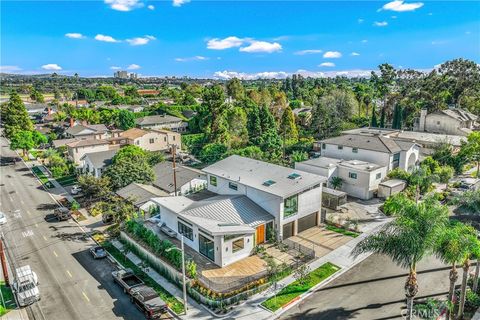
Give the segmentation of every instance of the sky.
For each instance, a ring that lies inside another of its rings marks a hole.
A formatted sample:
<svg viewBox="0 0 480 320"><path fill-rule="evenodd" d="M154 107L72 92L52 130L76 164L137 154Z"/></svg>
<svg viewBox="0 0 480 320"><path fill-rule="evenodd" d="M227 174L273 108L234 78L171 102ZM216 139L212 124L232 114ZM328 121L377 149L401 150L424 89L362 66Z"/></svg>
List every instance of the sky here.
<svg viewBox="0 0 480 320"><path fill-rule="evenodd" d="M145 0L23 1L10 0L1 2L0 72L30 74L53 73L86 76L112 76L116 70L126 70L144 76L168 76L228 79L235 76L246 79L275 77L282 78L293 73L315 76L347 75L351 76L368 74L380 64L387 62L398 68L428 70L450 59L464 58L480 62L480 1L304 1L217 1L189 0L149 1Z"/></svg>

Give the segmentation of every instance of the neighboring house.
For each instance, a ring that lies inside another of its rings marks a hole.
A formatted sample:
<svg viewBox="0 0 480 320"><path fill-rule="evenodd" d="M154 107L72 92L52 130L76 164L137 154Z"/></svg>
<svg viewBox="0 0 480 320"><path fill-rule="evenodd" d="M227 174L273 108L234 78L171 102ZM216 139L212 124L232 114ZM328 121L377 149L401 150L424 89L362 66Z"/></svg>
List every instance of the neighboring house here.
<svg viewBox="0 0 480 320"><path fill-rule="evenodd" d="M321 156L338 159L351 160L359 160L374 163L382 166L386 166L388 172L398 167L406 171L412 171L419 162L419 150L420 146L414 142L400 140L387 137L380 134L364 135L347 134L319 141L314 144L314 149L321 152Z"/></svg>
<svg viewBox="0 0 480 320"><path fill-rule="evenodd" d="M90 174L96 177L96 178L100 178L102 174L105 170L111 163L113 158L119 149L113 149L109 150L84 154L80 159L81 162L83 162L82 168L82 172L85 173Z"/></svg>
<svg viewBox="0 0 480 320"><path fill-rule="evenodd" d="M177 196L190 194L206 188L207 184L206 176L202 171L176 164L176 183L177 187L176 192ZM170 195L175 195L175 191L173 175L173 162L165 161L154 166L153 169L155 173L155 180L152 184L156 187L166 192Z"/></svg>
<svg viewBox="0 0 480 320"><path fill-rule="evenodd" d="M342 179L342 185L339 189L354 197L366 200L373 198L377 192L379 183L386 177L387 167L368 162L357 160L345 160L323 157L295 163L295 169L320 175L328 179L328 183L327 187L333 188L331 181L333 177L338 177Z"/></svg>
<svg viewBox="0 0 480 320"><path fill-rule="evenodd" d="M298 123L305 126L310 124L311 123L312 115L312 107L300 107L302 108L297 108L292 110L295 116L295 118L297 122Z"/></svg>
<svg viewBox="0 0 480 320"><path fill-rule="evenodd" d="M245 195L216 195L205 199L194 200L185 196L154 198L150 201L159 207L161 224L177 233L179 240L183 234L185 244L189 246L219 266L223 267L249 256L257 242L255 238L259 235L257 229L268 224L272 227L274 217ZM144 206L150 208L150 202Z"/></svg>
<svg viewBox="0 0 480 320"><path fill-rule="evenodd" d="M69 158L77 165L81 165L81 159L85 154L98 152L105 151L109 150L109 141L101 139L86 139L84 140L75 140L71 142L64 144L66 145Z"/></svg>
<svg viewBox="0 0 480 320"><path fill-rule="evenodd" d="M167 193L151 185L147 185L134 182L116 191L116 194L120 197L124 199L132 202L135 207L139 208L148 201L152 198L165 197L170 196Z"/></svg>
<svg viewBox="0 0 480 320"><path fill-rule="evenodd" d="M185 132L189 124L179 118L165 114L163 115L159 115L147 116L136 119L136 124L138 128L145 129L166 129L177 132Z"/></svg>
<svg viewBox="0 0 480 320"><path fill-rule="evenodd" d="M26 103L24 104L28 114L31 118L34 118L41 115L47 110L48 106L47 104L39 103Z"/></svg>
<svg viewBox="0 0 480 320"><path fill-rule="evenodd" d="M88 125L86 124L79 124L66 129L65 134L66 138L89 139L104 139L108 138L108 131L107 127L103 124Z"/></svg>
<svg viewBox="0 0 480 320"><path fill-rule="evenodd" d="M169 131L165 130L145 130L137 128L132 128L123 132L122 131L120 138L126 138L126 143L131 145L135 145L145 150L152 151L162 151L170 149L171 145L176 145L179 151L181 148L181 137L179 133Z"/></svg>
<svg viewBox="0 0 480 320"><path fill-rule="evenodd" d="M428 114L426 109L421 110L420 116L416 121L415 126L414 124L415 131L454 135L468 136L473 130L480 129L480 125L475 121L478 121L478 116L459 108L451 108L449 109L441 110Z"/></svg>
<svg viewBox="0 0 480 320"><path fill-rule="evenodd" d="M111 107L114 108L121 110L127 110L135 113L143 111L144 107L145 106L139 105L116 105Z"/></svg>

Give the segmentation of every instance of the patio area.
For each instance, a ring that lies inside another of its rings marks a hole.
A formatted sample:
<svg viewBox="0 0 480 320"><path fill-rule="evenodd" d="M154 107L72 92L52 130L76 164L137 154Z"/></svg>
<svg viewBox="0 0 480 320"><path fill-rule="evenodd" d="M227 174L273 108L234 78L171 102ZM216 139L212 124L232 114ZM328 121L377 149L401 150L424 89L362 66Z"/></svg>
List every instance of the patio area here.
<svg viewBox="0 0 480 320"><path fill-rule="evenodd" d="M379 211L379 207L383 204L383 201L377 198L363 201L363 200L354 199L349 198L347 203L340 206L337 211L331 209L327 209L327 220L333 223L343 225L345 226L354 222L357 222L359 232L364 232L364 229L372 222L380 220L385 218L385 215Z"/></svg>
<svg viewBox="0 0 480 320"><path fill-rule="evenodd" d="M322 257L332 251L348 242L354 238L332 231L327 230L323 227L314 227L299 233L295 236L288 238L288 240L299 244L305 247L310 248L315 251L316 258Z"/></svg>

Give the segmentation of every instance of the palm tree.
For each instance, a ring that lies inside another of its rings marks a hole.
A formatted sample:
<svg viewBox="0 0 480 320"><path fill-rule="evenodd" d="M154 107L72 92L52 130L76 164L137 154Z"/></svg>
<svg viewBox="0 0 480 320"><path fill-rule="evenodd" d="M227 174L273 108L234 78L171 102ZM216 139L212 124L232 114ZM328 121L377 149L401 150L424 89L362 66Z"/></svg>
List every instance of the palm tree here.
<svg viewBox="0 0 480 320"><path fill-rule="evenodd" d="M330 183L334 190L336 190L342 187L343 183L343 179L339 177L332 177L330 181Z"/></svg>
<svg viewBox="0 0 480 320"><path fill-rule="evenodd" d="M456 221L451 221L449 225L442 232L439 238L438 244L435 250L436 256L446 264L452 265L449 275L450 284L448 296L448 300L453 306L455 285L458 278L458 273L456 267L457 263L465 261L470 256L470 252L467 241L472 231L472 227ZM446 316L446 320L450 318L454 318L453 313L453 309L452 307Z"/></svg>
<svg viewBox="0 0 480 320"><path fill-rule="evenodd" d="M465 257L463 261L461 261L463 266L463 274L462 281L460 298L457 317L458 319L462 319L463 315L466 297L466 292L468 276L470 265L470 259L475 256L479 257L480 253L480 243L477 238L475 229L469 225L470 229L470 233L464 235L464 242L465 250L469 250L469 254Z"/></svg>
<svg viewBox="0 0 480 320"><path fill-rule="evenodd" d="M432 198L428 198L419 204L411 200L405 201L403 207L394 214L396 219L386 224L378 233L370 235L357 244L351 255L357 256L363 253L368 252L383 254L388 256L398 265L409 270L409 274L404 287L405 291L407 306L407 320L412 319L413 301L418 292L418 288L416 268L419 261L434 250L438 236L448 221L448 209L440 205L440 203Z"/></svg>

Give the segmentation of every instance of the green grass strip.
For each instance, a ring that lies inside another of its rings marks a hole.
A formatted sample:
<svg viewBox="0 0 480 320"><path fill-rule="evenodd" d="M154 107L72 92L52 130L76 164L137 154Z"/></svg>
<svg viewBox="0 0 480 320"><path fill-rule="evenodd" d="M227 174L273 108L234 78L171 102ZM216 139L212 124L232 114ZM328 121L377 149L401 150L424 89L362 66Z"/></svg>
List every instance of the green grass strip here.
<svg viewBox="0 0 480 320"><path fill-rule="evenodd" d="M283 288L278 294L268 299L262 303L262 307L263 306L272 311L275 311L282 307L286 305L296 298L335 273L341 268L331 263L327 262L318 268L313 271L309 273L309 277L302 283L298 280L297 280Z"/></svg>
<svg viewBox="0 0 480 320"><path fill-rule="evenodd" d="M16 308L16 305L14 297L11 288L6 286L4 281L0 281L0 288L3 298L3 302L5 303L5 307L0 300L0 316L4 315L10 311Z"/></svg>
<svg viewBox="0 0 480 320"><path fill-rule="evenodd" d="M59 184L63 186L67 186L72 185L76 183L77 183L77 179L75 175L70 175L68 176L64 176L56 179Z"/></svg>
<svg viewBox="0 0 480 320"><path fill-rule="evenodd" d="M179 301L144 272L136 265L127 258L116 248L110 242L106 242L101 245L112 255L112 256L126 268L130 269L148 286L152 287L159 295L169 306L171 310L177 314L181 314L184 312L184 308L183 304Z"/></svg>
<svg viewBox="0 0 480 320"><path fill-rule="evenodd" d="M359 236L360 235L359 233L334 226L330 225L327 225L326 228L327 230L335 232L348 236L355 238Z"/></svg>

